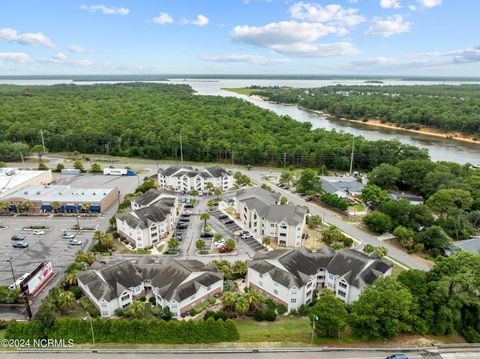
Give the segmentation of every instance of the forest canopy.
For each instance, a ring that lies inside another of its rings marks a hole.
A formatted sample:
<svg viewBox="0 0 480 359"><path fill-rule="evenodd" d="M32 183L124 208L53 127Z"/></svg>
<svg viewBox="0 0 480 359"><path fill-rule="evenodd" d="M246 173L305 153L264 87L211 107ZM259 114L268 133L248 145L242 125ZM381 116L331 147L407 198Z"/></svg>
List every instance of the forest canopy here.
<svg viewBox="0 0 480 359"><path fill-rule="evenodd" d="M78 151L84 153L97 153L155 159L174 159L180 157L179 137L182 133L184 158L193 161L231 161L232 154L236 163L284 165L291 165L309 167L325 165L330 168L341 170L348 169L353 136L321 129L311 130L311 123L301 123L287 116L281 116L240 99L228 97L194 95L190 86L182 85L143 83L125 83L121 84L28 86L0 85L0 161L18 159L25 144L31 147L41 143L40 130L43 131L46 147L53 152ZM355 168L370 169L383 162L394 163L403 159L428 159L428 151L394 141L369 141L357 136L355 140Z"/></svg>
<svg viewBox="0 0 480 359"><path fill-rule="evenodd" d="M338 85L316 88L295 88L273 87L263 88L255 86L248 88L248 93L262 96L273 102L297 104L303 108L325 112L331 115L355 120L376 119L386 122L391 122L401 127L418 129L422 127L427 127L447 131L457 131L475 136L480 139L480 85L415 85L411 86Z"/></svg>

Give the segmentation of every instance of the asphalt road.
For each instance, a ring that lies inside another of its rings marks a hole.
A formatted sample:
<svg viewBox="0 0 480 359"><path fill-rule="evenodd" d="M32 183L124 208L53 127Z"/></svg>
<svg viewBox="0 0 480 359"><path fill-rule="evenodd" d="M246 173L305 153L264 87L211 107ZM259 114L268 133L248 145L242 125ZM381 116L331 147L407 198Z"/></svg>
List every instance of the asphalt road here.
<svg viewBox="0 0 480 359"><path fill-rule="evenodd" d="M388 249L388 256L400 262L413 269L430 270L429 266L425 263L380 240L365 231L346 221L335 213L311 203L305 201L300 197L288 191L273 185L272 189L284 196L293 204L298 205L307 206L310 210L311 214L321 216L324 222L337 226L342 231L365 244L371 244L375 246L383 246ZM272 183L261 179L267 175L280 176L280 172L256 171L242 171L246 174L249 175L252 180L259 184L265 183L272 186Z"/></svg>

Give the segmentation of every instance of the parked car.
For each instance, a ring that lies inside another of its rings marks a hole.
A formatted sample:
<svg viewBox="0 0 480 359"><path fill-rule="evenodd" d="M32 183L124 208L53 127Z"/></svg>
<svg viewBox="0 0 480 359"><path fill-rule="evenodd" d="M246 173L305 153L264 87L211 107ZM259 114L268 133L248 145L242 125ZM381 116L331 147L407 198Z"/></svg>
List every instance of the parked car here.
<svg viewBox="0 0 480 359"><path fill-rule="evenodd" d="M227 219L230 217L228 215L224 214L222 215L220 215L219 218L221 220Z"/></svg>
<svg viewBox="0 0 480 359"><path fill-rule="evenodd" d="M187 204L183 207L186 208L194 208L194 205L189 203L190 204Z"/></svg>
<svg viewBox="0 0 480 359"><path fill-rule="evenodd" d="M241 237L244 239L248 239L253 237L252 236L248 231L243 233L242 233Z"/></svg>
<svg viewBox="0 0 480 359"><path fill-rule="evenodd" d="M29 246L30 245L26 242L16 242L15 244L14 242L12 246L15 248L28 248Z"/></svg>
<svg viewBox="0 0 480 359"><path fill-rule="evenodd" d="M82 245L83 242L81 240L71 239L69 241L69 245Z"/></svg>
<svg viewBox="0 0 480 359"><path fill-rule="evenodd" d="M62 236L62 238L67 239L73 239L77 236L73 233L68 232L64 232Z"/></svg>
<svg viewBox="0 0 480 359"><path fill-rule="evenodd" d="M203 232L200 235L201 238L211 238L215 235L213 233Z"/></svg>
<svg viewBox="0 0 480 359"><path fill-rule="evenodd" d="M34 235L44 235L46 232L43 230L33 230L32 233Z"/></svg>
<svg viewBox="0 0 480 359"><path fill-rule="evenodd" d="M176 227L178 229L187 229L188 227L188 223L184 222L179 222Z"/></svg>
<svg viewBox="0 0 480 359"><path fill-rule="evenodd" d="M233 220L229 219L225 221L224 220L224 224L229 225L227 224L232 224L235 222Z"/></svg>
<svg viewBox="0 0 480 359"><path fill-rule="evenodd" d="M186 193L186 192L182 190L182 191L179 192L180 195L185 195Z"/></svg>
<svg viewBox="0 0 480 359"><path fill-rule="evenodd" d="M182 233L180 232L174 232L172 236L173 237L179 239L177 240L182 240Z"/></svg>
<svg viewBox="0 0 480 359"><path fill-rule="evenodd" d="M186 217L182 217L178 220L181 222L186 223L190 222L190 218Z"/></svg>
<svg viewBox="0 0 480 359"><path fill-rule="evenodd" d="M232 251L231 249L224 247L220 248L218 250L219 253L227 253Z"/></svg>
<svg viewBox="0 0 480 359"><path fill-rule="evenodd" d="M18 288L23 280L29 276L30 274L31 273L26 273L24 274L16 280L16 282L11 284L9 287L9 289L11 289Z"/></svg>
<svg viewBox="0 0 480 359"><path fill-rule="evenodd" d="M387 359L408 359L408 356L404 354L392 354L394 355L390 355L385 358Z"/></svg>
<svg viewBox="0 0 480 359"><path fill-rule="evenodd" d="M11 240L16 241L22 241L26 239L26 237L22 235L13 235L11 238Z"/></svg>
<svg viewBox="0 0 480 359"><path fill-rule="evenodd" d="M216 248L220 248L225 246L225 241L226 240L223 239L219 240L215 242L214 241L214 245Z"/></svg>
<svg viewBox="0 0 480 359"><path fill-rule="evenodd" d="M190 210L186 210L182 212L182 215L188 215L188 216L192 215L192 211Z"/></svg>

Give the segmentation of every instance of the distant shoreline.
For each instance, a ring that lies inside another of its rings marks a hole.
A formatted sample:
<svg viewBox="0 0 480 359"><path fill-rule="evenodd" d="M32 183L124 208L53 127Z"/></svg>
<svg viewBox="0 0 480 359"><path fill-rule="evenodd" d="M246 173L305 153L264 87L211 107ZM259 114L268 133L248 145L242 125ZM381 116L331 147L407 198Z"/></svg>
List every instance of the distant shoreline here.
<svg viewBox="0 0 480 359"><path fill-rule="evenodd" d="M475 140L473 135L463 135L462 133L453 131L443 131L431 128L424 127L418 130L414 129L409 129L397 126L396 124L390 123L383 123L378 119L371 118L366 121L343 118L339 118L327 113L317 110L308 109L297 105L298 108L305 111L315 113L327 118L332 119L351 122L353 123L382 128L396 130L418 134L439 138L450 139L467 143L480 145L480 140ZM239 89L224 89L226 90L236 92L250 97L257 100L270 102L267 98L257 95L251 95L246 92L248 91L236 91Z"/></svg>

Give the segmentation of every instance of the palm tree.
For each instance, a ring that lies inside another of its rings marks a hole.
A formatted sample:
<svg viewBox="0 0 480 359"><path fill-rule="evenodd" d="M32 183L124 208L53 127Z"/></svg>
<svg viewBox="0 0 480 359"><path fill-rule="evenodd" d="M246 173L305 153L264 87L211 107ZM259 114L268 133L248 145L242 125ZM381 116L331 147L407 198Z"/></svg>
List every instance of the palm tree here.
<svg viewBox="0 0 480 359"><path fill-rule="evenodd" d="M56 299L56 303L58 307L62 313L66 313L68 310L72 308L75 302L75 297L72 291L63 291L58 294L58 295Z"/></svg>
<svg viewBox="0 0 480 359"><path fill-rule="evenodd" d="M8 208L9 207L9 203L5 201L0 201L0 210L1 212L5 212Z"/></svg>
<svg viewBox="0 0 480 359"><path fill-rule="evenodd" d="M260 297L258 293L254 290L250 290L242 295L244 299L249 305L251 307L259 303L260 301Z"/></svg>
<svg viewBox="0 0 480 359"><path fill-rule="evenodd" d="M172 250L173 250L177 249L180 244L180 242L177 238L173 237L168 241L168 248Z"/></svg>
<svg viewBox="0 0 480 359"><path fill-rule="evenodd" d="M85 203L83 204L82 204L81 208L82 212L88 212L89 208L90 208L89 204Z"/></svg>
<svg viewBox="0 0 480 359"><path fill-rule="evenodd" d="M222 305L224 309L233 309L234 305L235 307L236 299L237 295L233 292L225 292L221 297Z"/></svg>
<svg viewBox="0 0 480 359"><path fill-rule="evenodd" d="M196 241L196 247L199 251L203 250L203 249L205 246L206 245L204 240L200 239Z"/></svg>
<svg viewBox="0 0 480 359"><path fill-rule="evenodd" d="M213 237L215 241L218 241L224 237L219 233L215 233Z"/></svg>
<svg viewBox="0 0 480 359"><path fill-rule="evenodd" d="M268 237L263 237L262 240L262 244L266 246L269 246L271 243L271 239Z"/></svg>
<svg viewBox="0 0 480 359"><path fill-rule="evenodd" d="M143 317L145 314L145 305L143 302L139 301L132 301L128 306L126 310L128 315L131 317L139 319Z"/></svg>
<svg viewBox="0 0 480 359"><path fill-rule="evenodd" d="M234 239L230 238L226 240L225 244L225 248L226 248L231 251L233 251L235 249L236 245L236 241Z"/></svg>
<svg viewBox="0 0 480 359"><path fill-rule="evenodd" d="M30 201L26 201L22 203L23 209L25 209L26 213L28 214L30 208L33 207L33 203Z"/></svg>
<svg viewBox="0 0 480 359"><path fill-rule="evenodd" d="M240 277L244 278L248 270L247 264L244 261L240 260L236 260L232 266L232 268L233 272L237 274Z"/></svg>
<svg viewBox="0 0 480 359"><path fill-rule="evenodd" d="M213 184L211 182L207 182L205 186L205 189L209 191L209 192L213 190Z"/></svg>
<svg viewBox="0 0 480 359"><path fill-rule="evenodd" d="M95 253L91 252L84 252L80 251L76 253L75 257L75 261L76 263L80 263L82 262L86 263L90 266L91 265L95 262L96 258L96 257Z"/></svg>
<svg viewBox="0 0 480 359"><path fill-rule="evenodd" d="M238 296L236 301L235 304L235 308L236 312L242 316L247 313L250 308L250 305L244 295L242 296Z"/></svg>
<svg viewBox="0 0 480 359"><path fill-rule="evenodd" d="M214 195L218 197L219 196L221 195L222 191L220 188L216 187L214 190Z"/></svg>
<svg viewBox="0 0 480 359"><path fill-rule="evenodd" d="M55 212L57 212L61 205L60 202L56 201L55 201L53 202L52 203L52 208L53 208Z"/></svg>
<svg viewBox="0 0 480 359"><path fill-rule="evenodd" d="M77 283L77 270L72 270L72 271L66 274L64 278L64 283L68 285L69 286L76 285Z"/></svg>
<svg viewBox="0 0 480 359"><path fill-rule="evenodd" d="M206 225L208 220L210 219L210 215L207 213L202 213L200 216L200 220L203 220L204 221L204 225Z"/></svg>

